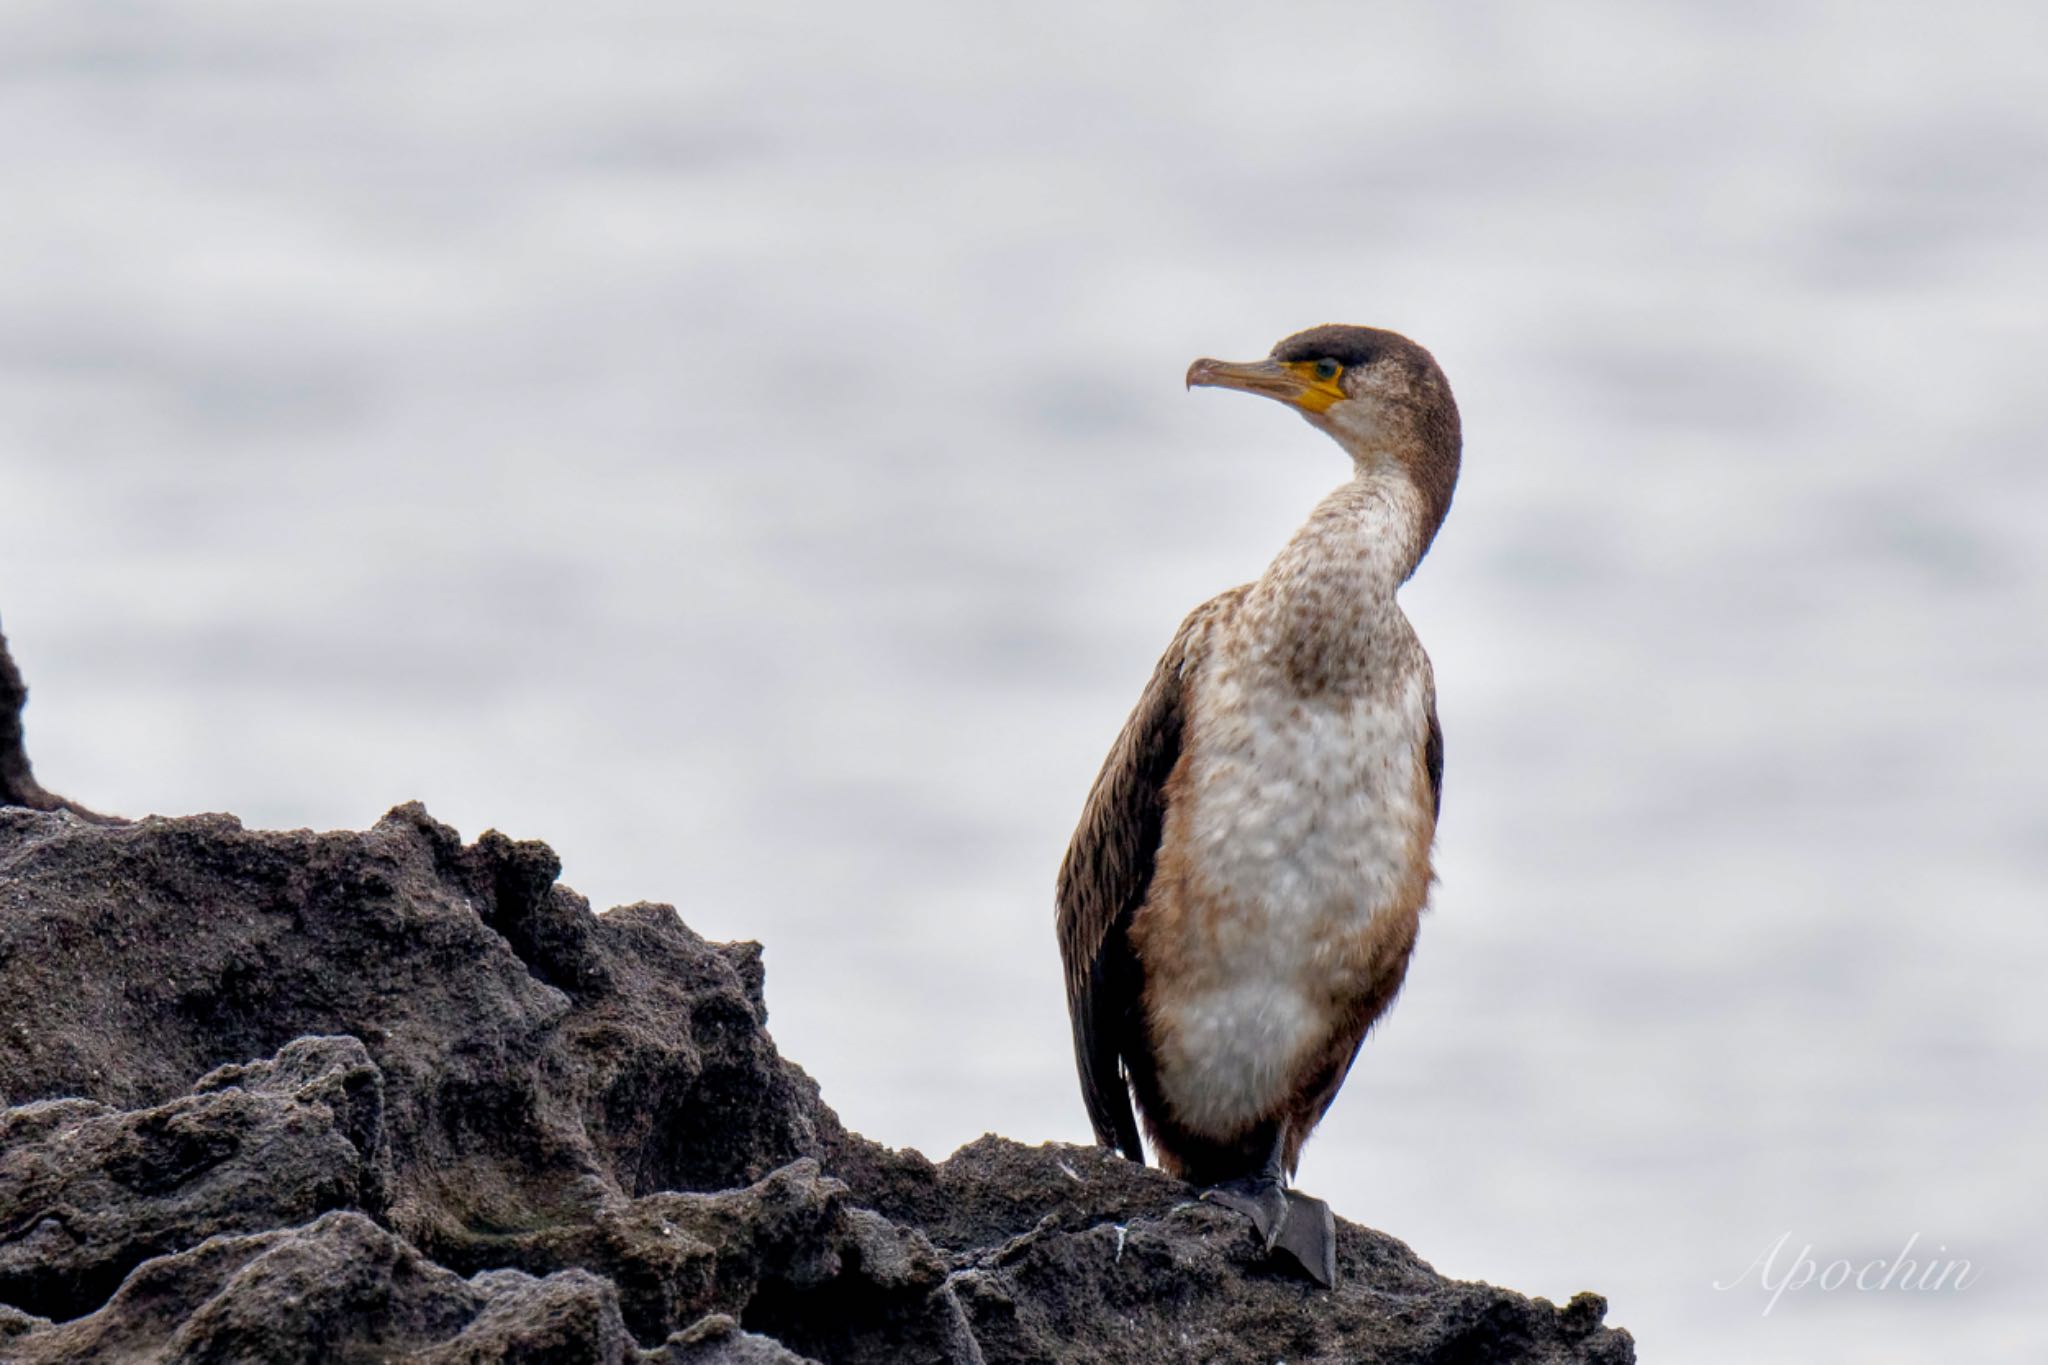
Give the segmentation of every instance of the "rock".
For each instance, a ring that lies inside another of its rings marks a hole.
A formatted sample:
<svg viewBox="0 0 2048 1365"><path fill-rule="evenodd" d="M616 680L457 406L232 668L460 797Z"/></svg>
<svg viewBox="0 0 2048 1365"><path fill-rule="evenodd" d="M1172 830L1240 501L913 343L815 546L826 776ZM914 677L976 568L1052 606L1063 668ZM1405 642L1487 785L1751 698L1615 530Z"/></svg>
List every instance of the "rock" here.
<svg viewBox="0 0 2048 1365"><path fill-rule="evenodd" d="M805 1365L809 1358L796 1355L771 1338L743 1331L732 1317L712 1313L688 1330L670 1337L664 1354L657 1358L669 1365Z"/></svg>
<svg viewBox="0 0 2048 1365"><path fill-rule="evenodd" d="M729 1365L894 1362L1632 1361L1633 1347L1589 1294L1562 1308L1489 1286L1444 1280L1392 1237L1339 1222L1339 1288L1324 1293L1266 1263L1247 1225L1166 1176L1095 1149L984 1138L939 1164L849 1134L768 1037L759 947L705 942L664 905L634 905L600 916L557 882L547 847L488 834L470 846L410 805L363 833L252 833L225 815L96 825L65 811L0 810L0 1103L0 1302L0 1359L588 1361Z"/></svg>
<svg viewBox="0 0 2048 1365"><path fill-rule="evenodd" d="M969 1145L939 1166L906 1166L872 1177L863 1195L878 1209L919 1227L951 1254L951 1285L986 1361L1185 1362L1224 1365L1357 1360L1422 1361L1632 1362L1629 1334L1601 1326L1607 1305L1595 1295L1581 1295L1564 1308L1487 1285L1445 1280L1392 1237L1338 1220L1338 1288L1330 1293L1272 1270L1245 1219L1194 1199L1181 1182L1100 1149L1048 1144L1033 1148L991 1136Z"/></svg>
<svg viewBox="0 0 2048 1365"><path fill-rule="evenodd" d="M0 1242L0 1298L36 1314L65 1319L97 1308L135 1266L152 1257L188 1249L215 1234L259 1231L302 1223L332 1208L381 1208L381 1081L354 1039L308 1039L290 1044L275 1062L213 1073L188 1096L126 1114L82 1098L37 1102L0 1112L0 1225L14 1234Z"/></svg>
<svg viewBox="0 0 2048 1365"><path fill-rule="evenodd" d="M616 1290L607 1280L583 1270L572 1269L538 1279L517 1270L486 1271L472 1278L468 1287L484 1300L481 1309L452 1341L421 1349L408 1358L424 1365L477 1365L501 1361L611 1363L647 1359L628 1335L620 1314Z"/></svg>
<svg viewBox="0 0 2048 1365"><path fill-rule="evenodd" d="M506 1264L498 1248L534 1229L587 1221L643 1192L741 1187L819 1146L824 1111L808 1078L778 1057L765 1031L758 947L706 944L666 906L634 906L600 917L552 879L555 862L544 846L487 836L470 849L416 807L401 807L365 834L252 834L224 815L96 828L55 816L0 809L0 1098L82 1097L126 1109L162 1104L214 1067L270 1056L303 1035L354 1035L382 1075L391 1160L389 1223L432 1257L464 1272Z"/></svg>
<svg viewBox="0 0 2048 1365"><path fill-rule="evenodd" d="M596 1268L618 1283L627 1322L643 1340L658 1340L715 1312L740 1318L804 1352L840 1361L897 1359L914 1345L934 1359L967 1358L960 1311L947 1284L948 1263L924 1236L855 1203L846 1185L823 1175L816 1161L805 1157L746 1189L713 1194L667 1193L647 1196L582 1226L536 1233L506 1254L537 1273L572 1264Z"/></svg>
<svg viewBox="0 0 2048 1365"><path fill-rule="evenodd" d="M337 1211L301 1227L252 1235L212 1237L191 1250L151 1260L132 1273L111 1300L88 1317L30 1328L9 1344L21 1364L111 1358L164 1358L190 1362L369 1358L453 1362L515 1361L614 1362L645 1359L625 1331L611 1285L587 1272L569 1271L539 1280L515 1271L486 1272L467 1281L425 1260L415 1249L360 1214Z"/></svg>

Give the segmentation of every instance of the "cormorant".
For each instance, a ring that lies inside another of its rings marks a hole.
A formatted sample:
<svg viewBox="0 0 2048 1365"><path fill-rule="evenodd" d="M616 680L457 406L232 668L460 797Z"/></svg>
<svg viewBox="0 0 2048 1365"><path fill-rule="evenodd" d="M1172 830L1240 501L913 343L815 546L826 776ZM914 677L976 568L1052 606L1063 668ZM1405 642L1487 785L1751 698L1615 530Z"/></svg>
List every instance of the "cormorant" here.
<svg viewBox="0 0 2048 1365"><path fill-rule="evenodd" d="M1460 417L1446 379L1427 350L1389 330L1325 325L1286 338L1258 363L1193 362L1186 384L1253 392L1291 405L1351 457L1353 477L1322 501L1261 577L1196 607L1177 631L1097 778L1058 877L1057 921L1082 1090L1098 1140L1140 1162L1139 1117L1162 1167L1251 1218L1270 1252L1277 1246L1326 1286L1335 1276L1335 1226L1326 1204L1286 1188L1308 1136L1331 1106L1367 1032L1399 992L1428 894L1444 757L1430 662L1395 599L1445 520L1460 467Z"/></svg>

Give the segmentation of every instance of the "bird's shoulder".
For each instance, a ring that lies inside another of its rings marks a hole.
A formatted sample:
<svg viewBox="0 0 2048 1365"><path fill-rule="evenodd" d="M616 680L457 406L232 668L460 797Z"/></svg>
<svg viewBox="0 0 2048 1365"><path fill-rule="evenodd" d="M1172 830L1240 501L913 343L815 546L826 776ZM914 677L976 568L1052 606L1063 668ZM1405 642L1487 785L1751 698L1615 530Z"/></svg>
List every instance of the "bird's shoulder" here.
<svg viewBox="0 0 2048 1365"><path fill-rule="evenodd" d="M1256 584L1245 583L1220 593L1193 609L1183 620L1160 660L1154 677L1172 668L1175 683L1184 686L1188 673L1199 665L1210 651L1218 630L1226 626L1236 617Z"/></svg>
<svg viewBox="0 0 2048 1365"><path fill-rule="evenodd" d="M1157 662L1145 688L1098 773L1060 871L1058 900L1064 929L1071 920L1081 937L1099 937L1115 918L1133 908L1149 878L1164 808L1164 788L1181 751L1191 673L1198 669L1216 625L1235 612L1251 585L1241 585L1214 596L1187 614Z"/></svg>

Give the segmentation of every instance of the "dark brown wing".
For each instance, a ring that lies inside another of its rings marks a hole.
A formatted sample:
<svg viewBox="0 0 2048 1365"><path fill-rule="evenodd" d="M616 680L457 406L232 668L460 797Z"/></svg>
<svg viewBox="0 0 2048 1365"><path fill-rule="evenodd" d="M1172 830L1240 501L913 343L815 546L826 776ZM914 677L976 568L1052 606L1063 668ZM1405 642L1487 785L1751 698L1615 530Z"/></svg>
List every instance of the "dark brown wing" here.
<svg viewBox="0 0 2048 1365"><path fill-rule="evenodd" d="M1440 819L1441 811L1444 763L1444 739L1432 690L1428 708L1425 748L1425 763L1432 794L1433 808L1433 819Z"/></svg>
<svg viewBox="0 0 2048 1365"><path fill-rule="evenodd" d="M1128 927L1150 886L1166 808L1164 788L1181 752L1186 672L1209 622L1236 605L1243 588L1219 596L1189 615L1165 652L1097 778L1061 867L1056 896L1058 937L1063 958L1077 1065L1083 1094L1098 1141L1141 1163L1144 1158L1126 1080L1127 1058L1144 1045L1141 1013L1142 973L1128 942Z"/></svg>

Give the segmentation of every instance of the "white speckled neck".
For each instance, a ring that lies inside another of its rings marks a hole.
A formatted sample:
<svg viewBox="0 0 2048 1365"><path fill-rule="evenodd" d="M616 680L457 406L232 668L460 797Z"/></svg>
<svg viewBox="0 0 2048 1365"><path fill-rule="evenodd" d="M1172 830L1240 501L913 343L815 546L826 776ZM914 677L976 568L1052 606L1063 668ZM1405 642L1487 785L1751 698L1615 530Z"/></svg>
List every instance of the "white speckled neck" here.
<svg viewBox="0 0 2048 1365"><path fill-rule="evenodd" d="M1422 498L1399 469L1361 468L1359 476L1327 495L1250 591L1241 614L1254 651L1282 664L1297 686L1306 691L1346 687L1393 652L1406 651L1414 637L1394 601L1397 588L1413 570L1420 553Z"/></svg>
<svg viewBox="0 0 2048 1365"><path fill-rule="evenodd" d="M1353 479L1324 497L1275 563L1275 568L1300 546L1311 554L1351 562L1361 580L1388 596L1411 575L1420 559L1424 512L1423 498L1406 473L1398 464L1361 461Z"/></svg>

